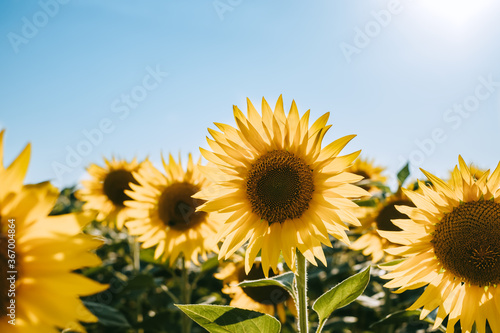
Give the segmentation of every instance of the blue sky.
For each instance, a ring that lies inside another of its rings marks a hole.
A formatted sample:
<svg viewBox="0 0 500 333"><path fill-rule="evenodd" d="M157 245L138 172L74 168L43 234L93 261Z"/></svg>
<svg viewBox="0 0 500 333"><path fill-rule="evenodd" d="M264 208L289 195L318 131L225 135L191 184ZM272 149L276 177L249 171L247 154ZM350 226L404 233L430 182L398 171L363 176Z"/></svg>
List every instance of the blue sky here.
<svg viewBox="0 0 500 333"><path fill-rule="evenodd" d="M359 135L344 149L345 154L362 148L363 156L373 158L392 175L409 159L416 178L418 166L444 177L457 162L458 154L484 168L494 168L500 159L500 38L500 21L495 17L500 5L493 0L349 1L260 1L238 0L202 1L101 1L53 0L31 1L7 0L0 3L0 127L6 129L4 163L10 163L28 141L32 143L32 157L26 182L31 183L50 180L59 187L76 184L85 174L85 167L91 163L102 164L102 157L144 158L159 161L161 152L199 155L199 146L206 147L207 128L218 122L233 124L232 105L245 109L247 96L259 107L263 96L273 105L282 93L287 108L295 100L301 113L311 108L312 119L331 111L330 122L333 126L326 138L326 143L346 134Z"/></svg>

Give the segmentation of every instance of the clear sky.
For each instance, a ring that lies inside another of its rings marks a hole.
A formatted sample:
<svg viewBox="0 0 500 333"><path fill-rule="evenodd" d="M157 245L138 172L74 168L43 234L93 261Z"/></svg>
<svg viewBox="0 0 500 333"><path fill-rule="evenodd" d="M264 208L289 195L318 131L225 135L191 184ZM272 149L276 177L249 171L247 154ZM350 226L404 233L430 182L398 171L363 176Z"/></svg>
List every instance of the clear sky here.
<svg viewBox="0 0 500 333"><path fill-rule="evenodd" d="M233 124L232 104L246 110L246 96L259 108L263 96L273 105L282 93L287 109L294 98L301 113L311 108L311 120L329 111L331 128L325 143L347 134L359 135L343 151L347 153L360 149L393 174L409 159L417 178L419 166L443 177L457 162L458 155L485 168L494 168L500 159L500 22L498 18L500 3L490 0L293 1L219 0L214 1L50 0L32 1L6 0L0 2L0 127L6 129L4 163L10 163L28 142L32 142L32 157L26 182L30 183L51 180L59 187L74 184L85 175L85 167L91 163L102 164L102 157L144 158L159 161L161 152L186 155L189 151L199 157L199 146L206 147L207 128L218 122Z"/></svg>

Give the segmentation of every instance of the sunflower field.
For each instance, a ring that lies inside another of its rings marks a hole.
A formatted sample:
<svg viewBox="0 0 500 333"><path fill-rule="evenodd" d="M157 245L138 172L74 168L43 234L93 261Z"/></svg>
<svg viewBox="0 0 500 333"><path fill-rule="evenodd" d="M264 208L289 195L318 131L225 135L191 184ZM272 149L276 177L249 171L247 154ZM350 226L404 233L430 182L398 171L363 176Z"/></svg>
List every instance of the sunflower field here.
<svg viewBox="0 0 500 333"><path fill-rule="evenodd" d="M31 145L26 146L10 164L0 163L0 332L66 333L259 332L372 332L377 333L416 332L500 332L500 224L500 164L493 170L483 170L465 162L461 155L445 180L434 176L431 170L422 170L425 178L415 179L407 165L394 175L359 151L343 152L355 135L340 137L328 143L324 139L331 126L328 113L311 120L309 111L300 111L294 101L286 107L281 97L271 105L263 98L259 109L248 99L244 112L233 106L233 124L216 123L208 132L208 149L200 148L201 157L195 160L190 153L186 162L170 154L161 155L161 166L146 159L124 160L110 155L87 166L85 181L60 191L49 182L26 185L24 179L30 163ZM16 143L3 141L5 130L0 133L0 159L6 146ZM386 180L397 179L398 187L392 191Z"/></svg>
<svg viewBox="0 0 500 333"><path fill-rule="evenodd" d="M368 1L232 0L0 0L0 333L500 333L500 0L372 0Z"/></svg>

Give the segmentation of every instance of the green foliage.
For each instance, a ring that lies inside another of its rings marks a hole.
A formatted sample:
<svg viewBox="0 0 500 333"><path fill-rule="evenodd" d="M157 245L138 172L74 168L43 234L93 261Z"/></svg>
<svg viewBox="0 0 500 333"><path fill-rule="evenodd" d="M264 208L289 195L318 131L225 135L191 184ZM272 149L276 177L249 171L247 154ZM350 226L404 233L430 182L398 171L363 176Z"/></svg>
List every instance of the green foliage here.
<svg viewBox="0 0 500 333"><path fill-rule="evenodd" d="M79 272L99 282L110 285L109 289L101 293L83 298L86 306L99 318L99 322L84 324L88 333L181 333L181 319L184 314L173 304L179 304L181 297L181 271L179 267L154 259L154 248L140 250L140 270L134 269L130 238L126 231L121 232L108 228L97 222L93 222L86 228L86 232L105 239L105 244L95 252L104 261L101 266L84 269ZM357 279L363 274L363 279L371 277L362 295L350 303L343 299L339 301L340 295L351 295L339 286L354 275L365 265L367 258L357 251L352 251L342 243L332 238L333 248L324 247L328 266L308 266L308 296L311 301L317 300L309 314L310 323L320 323L320 315L317 311L321 311L322 327L324 333L344 333L348 332L381 333L391 332L400 333L431 332L432 318L418 320L417 312L408 312L402 311L412 305L423 289L408 291L401 294L394 294L382 286L388 281L380 279L383 269L399 261L377 265L358 274ZM222 282L214 278L213 274L218 271L219 262L216 255L212 255L199 266L191 265L188 278L193 290L190 302L200 307L212 304L227 305L230 301L229 296L221 292ZM63 190L52 215L80 211L81 203L74 197L74 188ZM288 272L268 280L246 281L240 285L246 289L261 283L278 285L290 291L293 283L293 273ZM281 332L286 333L296 332L293 315L287 312L287 321L281 324ZM272 319L273 325L280 324L269 316L257 313L256 321ZM229 314L223 314L222 320L234 314L247 319L238 310L227 310ZM195 323L190 332L197 333L206 332L206 329ZM248 330L248 319L238 326L240 331ZM330 301L321 310L317 310L326 299ZM328 306L333 310L329 314ZM328 296L321 297L326 292ZM360 290L355 288L351 292Z"/></svg>
<svg viewBox="0 0 500 333"><path fill-rule="evenodd" d="M288 291L291 296L295 298L294 287L293 288L294 280L294 272L287 272L285 273L274 277L248 281L239 282L239 286L244 288L248 287L271 286L278 286L283 288Z"/></svg>
<svg viewBox="0 0 500 333"><path fill-rule="evenodd" d="M114 308L103 304L87 301L83 301L84 305L98 318L100 323L106 327L127 328L131 328L131 327L124 315L120 312Z"/></svg>
<svg viewBox="0 0 500 333"><path fill-rule="evenodd" d="M409 165L409 163L407 163L397 174L397 178L399 182L400 186L402 186L410 174Z"/></svg>
<svg viewBox="0 0 500 333"><path fill-rule="evenodd" d="M373 186L378 188L384 192L390 192L390 188L386 185L383 183L379 181L369 181L367 184L367 186Z"/></svg>
<svg viewBox="0 0 500 333"><path fill-rule="evenodd" d="M420 310L414 310L412 311L398 311L388 315L384 318L372 324L370 328L382 327L401 325L411 322L419 322L419 321L423 323L434 324L434 320L427 317L421 320L419 319L421 312ZM442 332L446 332L446 328L441 325L437 329Z"/></svg>
<svg viewBox="0 0 500 333"><path fill-rule="evenodd" d="M140 251L140 271L134 270L132 249L129 237L125 232L119 232L108 228L99 223L95 222L86 228L88 232L106 239L106 244L96 251L104 263L99 267L94 267L82 271L85 275L97 281L110 285L109 289L101 293L83 298L87 302L96 303L116 309L128 322L131 327L127 328L123 326L109 326L108 322L102 321L92 324L85 324L88 333L129 333L136 332L153 333L180 332L181 312L173 305L179 301L181 280L181 270L177 266L172 267L153 258L154 249L145 249ZM189 276L190 282L194 287L191 302L196 303L210 303L227 304L229 300L226 295L221 293L222 283L213 277L218 265L213 265L215 257L210 257L205 266L199 267L192 265ZM197 325L193 327L192 332L206 332Z"/></svg>
<svg viewBox="0 0 500 333"><path fill-rule="evenodd" d="M372 198L365 200L356 201L356 204L361 207L376 207L378 202L376 199Z"/></svg>
<svg viewBox="0 0 500 333"><path fill-rule="evenodd" d="M54 206L50 215L57 215L70 213L80 211L83 203L76 198L75 195L76 186L72 186L74 187L69 187L62 190Z"/></svg>
<svg viewBox="0 0 500 333"><path fill-rule="evenodd" d="M280 332L281 325L279 321L273 317L262 313L228 306L210 305L175 305L193 320L211 333L238 333L242 332L251 333L257 333L266 332L271 333Z"/></svg>
<svg viewBox="0 0 500 333"><path fill-rule="evenodd" d="M386 267L390 267L398 264L404 261L406 259L396 259L394 260L380 264L378 264L378 267L382 269L385 269Z"/></svg>
<svg viewBox="0 0 500 333"><path fill-rule="evenodd" d="M368 284L370 277L370 265L365 270L345 280L325 293L316 300L312 307L319 317L318 332L320 332L326 321L335 310L349 304L362 294Z"/></svg>

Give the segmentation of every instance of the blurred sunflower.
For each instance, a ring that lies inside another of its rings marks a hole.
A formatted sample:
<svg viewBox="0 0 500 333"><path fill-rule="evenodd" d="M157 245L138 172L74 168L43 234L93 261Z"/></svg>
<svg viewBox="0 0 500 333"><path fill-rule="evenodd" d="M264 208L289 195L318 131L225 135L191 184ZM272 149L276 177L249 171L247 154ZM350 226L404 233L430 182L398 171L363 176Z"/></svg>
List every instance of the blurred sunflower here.
<svg viewBox="0 0 500 333"><path fill-rule="evenodd" d="M142 164L137 162L135 158L130 162L123 160L116 160L114 157L110 160L104 159L105 167L101 167L95 164L90 165L86 171L92 176L91 180L82 181L83 189L77 191L76 196L81 200L86 202L83 207L84 210L94 211L98 211L97 220L102 221L107 225L122 230L124 223L129 217L129 209L123 203L131 198L124 192L130 189L130 183L138 184L132 173L139 170Z"/></svg>
<svg viewBox="0 0 500 333"><path fill-rule="evenodd" d="M337 140L322 149L322 140L331 125L326 125L329 114L322 115L309 129L309 110L300 118L294 100L287 117L284 111L281 95L273 112L266 101L262 100L262 117L248 99L248 118L234 105L234 112L237 128L216 123L221 132L208 129L214 140L206 138L213 152L201 148L202 155L212 163L203 168L215 183L194 196L207 201L197 210L218 213L223 226L218 238L224 240L218 257L228 259L236 250L249 240L245 261L245 268L248 273L260 250L264 275L268 274L269 268L276 269L281 251L288 266L295 272L295 258L297 249L312 263L316 265L316 257L326 265L322 244L330 246L329 234L348 243L345 222L360 226L356 217L344 208L357 207L350 199L368 195L366 191L351 184L359 181L362 177L344 171L358 157L359 151L342 157L337 155L355 135L350 135Z"/></svg>
<svg viewBox="0 0 500 333"><path fill-rule="evenodd" d="M378 262L385 256L385 260L393 260L394 256L386 254L384 251L389 248L398 246L392 243L385 238L379 235L378 230L393 231L398 231L402 230L391 222L394 219L407 219L408 216L400 212L395 207L399 205L414 206L408 197L400 190L394 194L378 202L377 207L359 207L364 209L365 215L360 218L362 226L354 229L353 232L361 235L358 239L351 244L350 248L354 250L363 250L362 253L366 256L372 256L372 262Z"/></svg>
<svg viewBox="0 0 500 333"><path fill-rule="evenodd" d="M380 166L376 166L373 160L365 159L360 157L354 161L354 163L345 171L364 177L357 185L371 193L378 191L377 187L366 183L369 182L374 182L385 183L388 179L382 175L386 168Z"/></svg>
<svg viewBox="0 0 500 333"><path fill-rule="evenodd" d="M197 264L199 254L206 260L206 253L217 250L216 236L219 226L217 222L209 217L207 213L194 211L204 201L190 197L206 186L207 182L205 178L199 171L201 158L195 166L190 153L186 172L182 168L180 157L178 164L170 154L168 164L162 159L166 174L163 174L148 161L144 162L143 169L133 174L139 184L131 184L132 189L125 192L133 201L124 202L129 208L132 219L126 224L131 234L139 236L138 241L143 242L142 247L147 248L157 245L155 252L155 260L161 256L164 261L169 258L171 266L175 263L178 256L183 253L185 259L190 260Z"/></svg>
<svg viewBox="0 0 500 333"><path fill-rule="evenodd" d="M223 293L230 295L231 299L230 306L261 312L275 317L276 313L283 324L286 320L285 305L296 318L297 312L295 303L289 293L283 288L276 286L254 287L247 287L243 288L237 285L246 280L255 280L265 278L260 261L255 261L247 275L245 272L244 262L242 257L234 255L232 261L228 261L222 264L222 268L220 272L213 275L218 279L223 281ZM270 270L268 273L270 277L277 276ZM279 273L284 273L280 268Z"/></svg>
<svg viewBox="0 0 500 333"><path fill-rule="evenodd" d="M409 309L422 308L421 319L438 307L434 328L438 327L448 315L447 332L453 332L455 324L459 321L463 331L470 332L475 321L478 332L485 333L487 320L493 332L500 332L500 289L496 287L500 282L500 163L489 178L489 171L476 180L462 158L459 156L459 167L454 168L451 185L429 173L423 171L434 187L427 187L421 182L422 194L406 191L407 195L417 207L398 206L399 211L409 216L408 220L392 220L403 231L379 231L381 235L403 246L388 250L391 254L408 257L403 262L385 268L391 271L383 278L392 279L385 286L389 288L399 288L397 292L427 286L424 292Z"/></svg>
<svg viewBox="0 0 500 333"><path fill-rule="evenodd" d="M88 251L97 249L103 242L81 233L82 226L90 221L90 217L83 214L70 214L55 216L48 216L58 196L58 191L47 182L34 185L22 186L29 162L30 149L29 144L7 169L3 167L3 130L0 134L0 268L0 332L26 333L31 332L58 333L62 329L68 328L80 332L85 332L79 321L96 322L97 318L85 308L79 297L90 295L103 291L107 287L73 272L74 270L101 264L100 258ZM10 283L14 282L15 288Z"/></svg>
<svg viewBox="0 0 500 333"><path fill-rule="evenodd" d="M476 180L480 179L487 170L480 168L473 164L470 164L469 167L471 173L474 179ZM449 173L448 183L451 184L452 184L453 171L452 169Z"/></svg>

